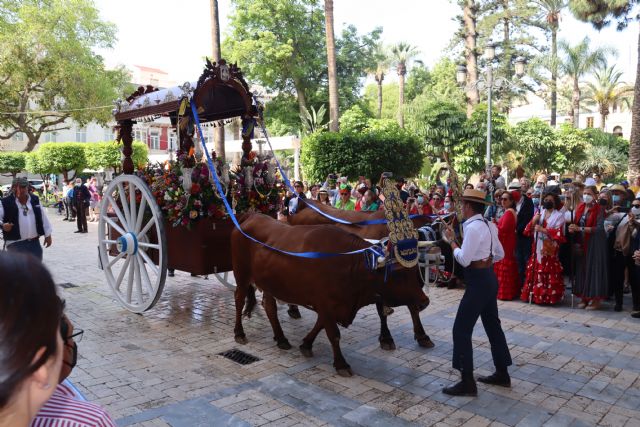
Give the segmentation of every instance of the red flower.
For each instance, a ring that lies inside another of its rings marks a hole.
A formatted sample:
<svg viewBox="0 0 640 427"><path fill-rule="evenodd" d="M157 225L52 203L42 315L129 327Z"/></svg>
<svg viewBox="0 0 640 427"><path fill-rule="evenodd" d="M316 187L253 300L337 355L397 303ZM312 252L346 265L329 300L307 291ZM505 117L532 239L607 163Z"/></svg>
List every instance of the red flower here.
<svg viewBox="0 0 640 427"><path fill-rule="evenodd" d="M196 183L193 183L191 189L191 194L196 194L200 193L201 189L200 185Z"/></svg>

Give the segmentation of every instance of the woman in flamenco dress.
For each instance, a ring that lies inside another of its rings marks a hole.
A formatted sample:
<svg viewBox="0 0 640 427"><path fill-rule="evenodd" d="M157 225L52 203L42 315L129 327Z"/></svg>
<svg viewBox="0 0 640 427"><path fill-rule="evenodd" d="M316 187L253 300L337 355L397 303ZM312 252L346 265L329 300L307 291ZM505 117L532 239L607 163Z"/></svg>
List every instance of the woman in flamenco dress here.
<svg viewBox="0 0 640 427"><path fill-rule="evenodd" d="M531 296L533 302L537 304L555 304L561 301L564 295L564 283L562 266L559 260L559 245L565 241L564 230L565 216L560 212L561 204L558 195L552 192L546 192L542 201L542 210L538 211L532 220L525 229L524 234L533 237L532 255L528 263L526 279L521 294L521 300L527 302Z"/></svg>
<svg viewBox="0 0 640 427"><path fill-rule="evenodd" d="M504 212L497 225L499 239L504 249L505 256L502 260L494 264L494 270L498 279L498 291L497 298L501 300L512 300L517 297L520 290L518 268L515 254L516 244L516 229L517 215L515 209L515 201L511 192L505 191L502 194L500 199Z"/></svg>

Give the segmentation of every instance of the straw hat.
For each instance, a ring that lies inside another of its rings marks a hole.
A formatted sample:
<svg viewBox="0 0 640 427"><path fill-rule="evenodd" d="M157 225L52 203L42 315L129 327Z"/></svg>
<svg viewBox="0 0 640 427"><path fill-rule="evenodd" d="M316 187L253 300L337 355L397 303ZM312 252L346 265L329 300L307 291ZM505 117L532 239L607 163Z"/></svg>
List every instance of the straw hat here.
<svg viewBox="0 0 640 427"><path fill-rule="evenodd" d="M614 184L610 189L611 191L615 191L626 192L626 189L620 184Z"/></svg>
<svg viewBox="0 0 640 427"><path fill-rule="evenodd" d="M473 189L466 189L463 194L464 195L460 198L464 201L477 203L481 203L486 205L490 205L492 203L485 200L485 192Z"/></svg>

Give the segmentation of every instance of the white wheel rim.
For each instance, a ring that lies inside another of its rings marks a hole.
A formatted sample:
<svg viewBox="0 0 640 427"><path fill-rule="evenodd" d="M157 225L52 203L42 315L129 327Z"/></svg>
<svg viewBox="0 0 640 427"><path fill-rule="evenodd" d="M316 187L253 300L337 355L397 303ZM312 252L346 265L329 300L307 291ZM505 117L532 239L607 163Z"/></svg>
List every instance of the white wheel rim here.
<svg viewBox="0 0 640 427"><path fill-rule="evenodd" d="M222 273L214 273L215 276L218 281L226 287L232 290L235 290L236 286L235 280L233 276L230 272L224 272Z"/></svg>
<svg viewBox="0 0 640 427"><path fill-rule="evenodd" d="M105 191L100 211L99 230L99 256L107 281L115 296L125 308L133 312L140 313L153 307L161 295L165 283L167 267L167 251L162 214L146 183L134 175L120 175L113 180ZM149 253L150 249L157 252L157 263L153 261ZM109 236L109 230L115 230L120 236ZM139 190L140 202L136 204L136 194ZM115 249L116 257L110 254L110 249ZM124 188L133 189L127 195Z"/></svg>

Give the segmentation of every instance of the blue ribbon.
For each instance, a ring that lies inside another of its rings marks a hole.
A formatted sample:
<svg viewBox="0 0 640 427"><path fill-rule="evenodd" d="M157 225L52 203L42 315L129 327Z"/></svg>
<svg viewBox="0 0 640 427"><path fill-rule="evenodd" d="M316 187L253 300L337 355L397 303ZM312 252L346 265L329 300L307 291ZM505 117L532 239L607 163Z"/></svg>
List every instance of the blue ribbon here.
<svg viewBox="0 0 640 427"><path fill-rule="evenodd" d="M383 224L387 224L387 220L383 218L384 219L364 220L366 221L354 222L356 223L335 217L321 210L311 203L307 203L307 206L321 215L333 221L341 224L361 226ZM264 121L262 116L262 112L258 109L260 116L260 121L258 122L268 144L283 179L286 185L295 197L299 198L298 194L295 190L283 169L271 145L267 130L264 125ZM437 215L431 215L414 214L409 215L409 219L422 218L430 218L432 219L440 217ZM254 94L254 102L258 103L258 102ZM445 218L451 215L449 214L442 217Z"/></svg>
<svg viewBox="0 0 640 427"><path fill-rule="evenodd" d="M323 258L328 258L338 256L359 254L361 253L365 254L367 266L373 266L369 268L375 268L377 264L377 258L385 255L381 247L373 245L369 247L348 252L336 253L308 252L291 252L272 247L247 234L242 229L228 201L225 196L215 168L210 155L207 149L195 103L192 98L191 103L190 102L193 115L197 128L210 171L219 194L220 194L229 215L236 228L248 239L269 249L283 254L297 257L314 259ZM288 179L283 175L286 183L290 186ZM279 161L277 166L280 167Z"/></svg>

